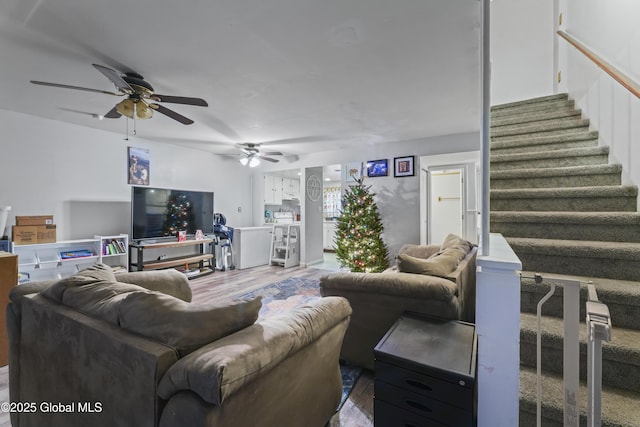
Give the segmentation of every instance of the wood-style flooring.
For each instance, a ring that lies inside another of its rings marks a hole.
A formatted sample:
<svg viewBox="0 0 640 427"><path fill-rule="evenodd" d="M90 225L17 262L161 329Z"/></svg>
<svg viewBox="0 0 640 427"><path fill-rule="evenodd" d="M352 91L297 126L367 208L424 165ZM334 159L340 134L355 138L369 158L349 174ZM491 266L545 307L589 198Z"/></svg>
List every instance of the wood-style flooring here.
<svg viewBox="0 0 640 427"><path fill-rule="evenodd" d="M286 269L276 266L263 266L250 269L219 271L204 277L192 279L190 283L192 290L194 303L203 303L227 298L240 295L268 284L292 277L309 278L318 278L329 271L314 268L300 267L294 267ZM334 415L326 426L330 427L368 427L373 426L373 374L369 371L363 371L348 399L339 412ZM0 367L0 402L9 402L8 381L8 367ZM10 427L9 414L0 412L0 427Z"/></svg>

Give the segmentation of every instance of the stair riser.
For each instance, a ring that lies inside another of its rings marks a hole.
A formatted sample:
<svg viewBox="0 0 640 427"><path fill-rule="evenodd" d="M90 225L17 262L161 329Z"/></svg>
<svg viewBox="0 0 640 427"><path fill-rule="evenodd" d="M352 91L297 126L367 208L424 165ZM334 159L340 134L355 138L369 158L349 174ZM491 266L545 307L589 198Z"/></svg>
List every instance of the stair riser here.
<svg viewBox="0 0 640 427"><path fill-rule="evenodd" d="M581 118L581 112L578 110L567 110L559 111L543 111L539 113L529 113L497 117L491 117L491 128L494 129L504 126L513 125L525 125L536 123L544 124L546 121L553 120L557 120L569 118L573 120Z"/></svg>
<svg viewBox="0 0 640 427"><path fill-rule="evenodd" d="M550 158L526 160L508 161L491 161L491 170L510 170L536 168L567 167L576 166L597 165L608 164L608 154L599 154L597 155L571 157L566 157Z"/></svg>
<svg viewBox="0 0 640 427"><path fill-rule="evenodd" d="M503 136L528 135L543 132L548 132L556 130L569 130L576 132L574 129L587 130L589 125L588 120L563 119L552 123L544 123L502 126L497 128L492 128L490 134L492 138L505 137Z"/></svg>
<svg viewBox="0 0 640 427"><path fill-rule="evenodd" d="M616 350L603 344L602 361L602 377L603 385L615 387L636 392L640 391L640 367L627 363L619 362L624 359L623 355L613 355L609 353ZM561 375L563 371L563 350L561 346L555 345L549 345L543 336L542 343L542 369L547 372L557 373ZM536 338L535 334L528 335L528 331L521 332L520 351L520 360L522 365L534 368L536 367ZM586 381L587 377L587 348L586 343L580 342L580 376L581 380Z"/></svg>
<svg viewBox="0 0 640 427"><path fill-rule="evenodd" d="M536 144L499 148L491 147L491 154L499 155L508 154L515 154L537 152L572 149L583 148L592 148L598 146L598 142L595 138L590 140L586 140L563 142L557 142L545 144Z"/></svg>
<svg viewBox="0 0 640 427"><path fill-rule="evenodd" d="M491 135L491 141L494 142L504 143L522 141L523 139L544 138L560 138L565 137L569 138L579 132L586 133L590 130L585 126L583 127L567 129L549 130L522 134L506 135L501 136Z"/></svg>
<svg viewBox="0 0 640 427"><path fill-rule="evenodd" d="M546 111L555 111L562 109L575 110L575 105L574 101L564 100L558 99L560 100L522 104L517 106L511 106L502 108L492 107L491 110L491 116L495 117L507 115L513 115L537 112Z"/></svg>
<svg viewBox="0 0 640 427"><path fill-rule="evenodd" d="M610 301L605 293L598 291L598 296L599 300L606 304L609 310L613 328L640 329L640 320L638 313L640 310L640 306L636 305L632 305L633 301L628 304L624 304ZM534 291L527 286L523 286L521 293L521 312L537 314L537 304L545 294ZM563 299L561 291L556 290L556 293L542 306L542 315L547 316L561 318L563 317ZM586 307L586 288L581 289L580 310L580 319L584 322Z"/></svg>
<svg viewBox="0 0 640 427"><path fill-rule="evenodd" d="M592 211L597 212L612 212L621 211L632 212L636 210L637 204L635 197L622 197L605 197L599 198L595 197L573 198L546 198L542 197L538 198L518 199L513 198L497 199L491 199L490 204L491 211L561 211L584 212Z"/></svg>
<svg viewBox="0 0 640 427"><path fill-rule="evenodd" d="M575 187L598 186L608 186L621 185L621 177L619 171L618 173L591 175L560 176L554 177L526 178L513 178L505 179L491 178L491 189L542 188Z"/></svg>
<svg viewBox="0 0 640 427"><path fill-rule="evenodd" d="M532 408L532 412L527 411L522 408L525 404L521 399L520 404L521 408L519 412L519 427L537 427L537 416L535 402L533 402ZM546 407L542 407L541 425L545 427L563 427L563 422L561 413L559 416L559 420L554 419L547 416L547 412L545 411ZM604 427L605 424L601 425ZM580 424L581 426L584 424Z"/></svg>
<svg viewBox="0 0 640 427"><path fill-rule="evenodd" d="M640 243L640 228L636 225L616 225L572 223L539 223L505 222L491 222L490 227L491 233L499 233L506 237L534 238L543 239L572 240L598 241L619 242L627 242Z"/></svg>
<svg viewBox="0 0 640 427"><path fill-rule="evenodd" d="M640 261L626 258L604 258L582 257L567 256L551 253L544 253L540 250L536 253L520 251L519 248L511 246L522 263L523 270L551 273L584 276L597 278L599 277L620 280L640 281L640 270L637 266Z"/></svg>

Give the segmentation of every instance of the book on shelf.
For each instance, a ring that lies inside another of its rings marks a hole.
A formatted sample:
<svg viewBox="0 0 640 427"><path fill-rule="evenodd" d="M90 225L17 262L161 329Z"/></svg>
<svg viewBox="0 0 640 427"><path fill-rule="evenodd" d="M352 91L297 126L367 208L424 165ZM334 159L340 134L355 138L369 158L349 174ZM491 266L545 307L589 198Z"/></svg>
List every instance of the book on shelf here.
<svg viewBox="0 0 640 427"><path fill-rule="evenodd" d="M64 260L67 259L74 259L79 258L90 257L95 256L93 252L90 250L86 249L82 249L80 250L76 250L66 251L60 252L60 258Z"/></svg>

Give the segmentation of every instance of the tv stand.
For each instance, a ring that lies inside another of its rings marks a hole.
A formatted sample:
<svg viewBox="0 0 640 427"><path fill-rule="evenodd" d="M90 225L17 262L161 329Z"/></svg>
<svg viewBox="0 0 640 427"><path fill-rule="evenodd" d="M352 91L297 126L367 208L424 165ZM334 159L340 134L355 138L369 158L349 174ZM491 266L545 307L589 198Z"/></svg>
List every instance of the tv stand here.
<svg viewBox="0 0 640 427"><path fill-rule="evenodd" d="M175 267L181 267L186 271L190 270L188 265L198 263L199 274L187 273L189 279L213 273L214 269L212 267L213 254L206 247L206 245L211 246L213 240L208 238L198 240L193 239L181 242L176 240L162 241L150 244L149 240L136 242L130 244L129 257L129 271L139 271L163 269ZM144 251L150 249L165 249L190 247L188 246L199 246L198 253L171 257L159 256L153 259L144 260ZM134 248L136 251L136 257L134 262L133 253ZM205 268L205 261L209 263Z"/></svg>

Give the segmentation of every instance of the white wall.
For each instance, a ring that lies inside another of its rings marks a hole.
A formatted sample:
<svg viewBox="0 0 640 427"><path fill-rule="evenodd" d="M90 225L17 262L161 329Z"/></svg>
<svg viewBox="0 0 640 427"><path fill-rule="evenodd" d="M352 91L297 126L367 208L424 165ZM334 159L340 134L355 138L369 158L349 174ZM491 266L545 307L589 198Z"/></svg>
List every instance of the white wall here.
<svg viewBox="0 0 640 427"><path fill-rule="evenodd" d="M563 79L559 86L559 91L568 92L591 122L593 128L599 131L601 144L611 147L610 159L623 164L623 183L640 185L640 100L634 96L564 40L559 40L559 65L563 75ZM560 9L564 17L561 29L572 35L613 65L640 83L640 28L637 24L637 18L640 14L640 3L632 0L612 0L605 2L594 0L584 0L577 3L561 0Z"/></svg>
<svg viewBox="0 0 640 427"><path fill-rule="evenodd" d="M127 183L127 146L149 148L151 159L150 176L151 186L215 192L215 210L226 214L230 226L243 226L252 225L251 175L241 165L212 154L132 137L126 142L122 135L53 121L22 114L0 110L0 125L3 135L0 151L2 174L0 181L0 206L12 205L6 232L10 234L16 215L32 215L53 214L56 223L58 240L93 237L93 234L129 233L130 223L130 187ZM242 213L237 213L240 206Z"/></svg>
<svg viewBox="0 0 640 427"><path fill-rule="evenodd" d="M491 42L490 46L492 66L491 74L491 104L494 105L552 94L554 78L553 53L554 21L552 0L494 0L491 4Z"/></svg>
<svg viewBox="0 0 640 427"><path fill-rule="evenodd" d="M260 180L264 171L282 170L356 162L387 158L390 168L388 177L365 178L365 184L372 187L385 230L383 238L389 247L391 258L395 257L400 247L405 243L420 244L420 156L479 150L479 132L434 137L413 141L382 144L372 144L365 149L359 148L348 148L338 151L329 151L301 157L298 161L285 164L266 165L263 169L254 172L254 180ZM393 158L415 154L415 177L393 178ZM254 222L262 221L263 190L254 192Z"/></svg>

